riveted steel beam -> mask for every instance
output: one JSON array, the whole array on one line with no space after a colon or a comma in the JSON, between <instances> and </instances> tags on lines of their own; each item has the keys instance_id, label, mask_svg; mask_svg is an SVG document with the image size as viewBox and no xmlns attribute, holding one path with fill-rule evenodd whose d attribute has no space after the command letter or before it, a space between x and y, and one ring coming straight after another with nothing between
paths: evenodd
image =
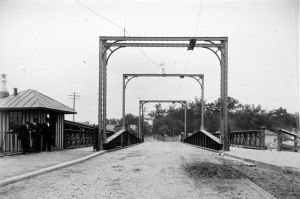
<instances>
[{"instance_id":1,"label":"riveted steel beam","mask_svg":"<svg viewBox=\"0 0 300 199\"><path fill-rule=\"evenodd\" d=\"M175 47L179 47L188 48L189 44L190 43L109 43L109 42L105 45L112 47L171 47L171 48ZM195 46L196 47L208 48L208 47L212 48L213 47L220 47L223 45L221 44L202 43L196 43Z\"/></svg>"},{"instance_id":2,"label":"riveted steel beam","mask_svg":"<svg viewBox=\"0 0 300 199\"><path fill-rule=\"evenodd\" d=\"M112 36L101 36L100 38L103 40L108 40L106 41L113 40L130 41L190 41L190 39L197 39L197 41L208 41L206 40L215 41L224 41L228 40L228 37L122 37L116 36L118 37Z\"/></svg>"}]
</instances>

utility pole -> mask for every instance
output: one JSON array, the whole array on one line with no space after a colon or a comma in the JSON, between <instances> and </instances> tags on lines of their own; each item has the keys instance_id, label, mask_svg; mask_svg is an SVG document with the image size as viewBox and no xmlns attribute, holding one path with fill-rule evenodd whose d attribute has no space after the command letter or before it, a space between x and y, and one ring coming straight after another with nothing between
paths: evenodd
<instances>
[{"instance_id":1,"label":"utility pole","mask_svg":"<svg viewBox=\"0 0 300 199\"><path fill-rule=\"evenodd\" d=\"M72 99L73 101L73 110L75 110L75 101L80 99L80 95L78 93L74 92L71 94L67 96L72 97L67 99ZM73 114L73 123L75 120L75 114Z\"/></svg>"}]
</instances>

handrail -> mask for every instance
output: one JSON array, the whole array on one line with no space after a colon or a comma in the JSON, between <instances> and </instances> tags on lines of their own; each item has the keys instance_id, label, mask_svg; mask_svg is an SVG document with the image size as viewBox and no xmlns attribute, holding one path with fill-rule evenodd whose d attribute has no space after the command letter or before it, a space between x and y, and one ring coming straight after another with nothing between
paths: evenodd
<instances>
[{"instance_id":1,"label":"handrail","mask_svg":"<svg viewBox=\"0 0 300 199\"><path fill-rule=\"evenodd\" d=\"M291 149L292 150L296 152L297 152L299 148L300 150L300 147L298 145L298 140L296 139L300 138L300 136L296 134L283 129L279 129L277 134L277 138L278 142L277 150L280 151L285 148ZM294 146L284 144L283 141L283 139L288 140L294 142ZM294 139L289 138L282 134L286 134L293 137Z\"/></svg>"},{"instance_id":2,"label":"handrail","mask_svg":"<svg viewBox=\"0 0 300 199\"><path fill-rule=\"evenodd\" d=\"M103 148L107 150L110 149L114 149L112 148L127 146L138 143L142 142L142 140L138 137L126 130L121 130L111 136L107 138L107 142L105 144L104 142Z\"/></svg>"},{"instance_id":3,"label":"handrail","mask_svg":"<svg viewBox=\"0 0 300 199\"><path fill-rule=\"evenodd\" d=\"M288 131L283 129L280 129L278 130L284 133L288 134L292 136L297 136L295 137L300 138L300 136L295 133L291 132Z\"/></svg>"},{"instance_id":4,"label":"handrail","mask_svg":"<svg viewBox=\"0 0 300 199\"><path fill-rule=\"evenodd\" d=\"M204 130L201 130L184 139L184 142L187 143L199 146L206 148L212 149L215 150L222 150L222 145L220 139L214 136L210 133Z\"/></svg>"}]
</instances>

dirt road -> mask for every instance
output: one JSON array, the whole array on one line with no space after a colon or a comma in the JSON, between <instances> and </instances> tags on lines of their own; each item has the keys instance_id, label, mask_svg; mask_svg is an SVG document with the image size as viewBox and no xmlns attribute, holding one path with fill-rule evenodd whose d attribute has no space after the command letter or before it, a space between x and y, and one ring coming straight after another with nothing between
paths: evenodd
<instances>
[{"instance_id":1,"label":"dirt road","mask_svg":"<svg viewBox=\"0 0 300 199\"><path fill-rule=\"evenodd\" d=\"M224 166L217 154L200 149L195 147L180 143L151 142L147 142L129 148L105 154L77 165L42 175L20 182L0 188L0 198L92 198L186 198L190 199L195 198L267 198L260 191L254 188L240 175L235 173L235 170L227 169L222 169ZM214 173L209 170L199 179L198 172L195 173L195 169L199 163L213 169Z\"/></svg>"}]
</instances>

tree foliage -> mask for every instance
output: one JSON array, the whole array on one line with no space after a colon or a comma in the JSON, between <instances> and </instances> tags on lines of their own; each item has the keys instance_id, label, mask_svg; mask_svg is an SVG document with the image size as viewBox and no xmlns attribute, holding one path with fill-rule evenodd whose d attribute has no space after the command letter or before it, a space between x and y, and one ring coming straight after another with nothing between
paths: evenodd
<instances>
[{"instance_id":1,"label":"tree foliage","mask_svg":"<svg viewBox=\"0 0 300 199\"><path fill-rule=\"evenodd\" d=\"M228 96L228 124L231 130L248 130L259 129L263 127L275 131L279 128L282 128L288 130L293 130L298 127L299 115L298 113L294 114L288 113L287 110L281 107L270 111L265 110L259 105L242 104L236 99ZM160 127L167 124L168 129L172 129L172 123L169 118L174 118L175 124L179 126L176 130L175 136L176 135L183 131L184 125L183 123L184 119L184 113L182 108L175 108L171 106L167 109L162 109L161 104L154 106L155 110L148 115L153 119L153 131L159 132ZM204 102L204 128L210 132L215 132L219 130L220 126L220 106L221 102L220 98L212 102ZM194 101L188 103L187 112L187 132L194 132L200 129L201 119L201 99L195 98Z\"/></svg>"},{"instance_id":2,"label":"tree foliage","mask_svg":"<svg viewBox=\"0 0 300 199\"><path fill-rule=\"evenodd\" d=\"M279 127L288 130L294 130L299 128L299 113L294 114L288 113L286 109L282 107L268 111L264 109L259 105L242 104L236 99L228 96L228 125L231 130L255 130L264 127L275 132ZM160 103L154 106L154 110L149 113L148 115L152 121L152 126L146 120L142 125L143 131L146 134L158 133L162 135L166 134L170 136L179 134L184 131L184 109L180 107L169 106L168 108L163 108ZM215 132L219 131L220 125L220 107L221 101L218 99L213 102L204 102L204 126L207 131L211 132ZM187 104L187 132L194 132L200 130L201 118L201 99L195 98L195 100ZM138 125L138 116L134 116L133 114L126 114L126 123ZM111 124L119 124L123 121L120 119L110 119Z\"/></svg>"}]
</instances>

